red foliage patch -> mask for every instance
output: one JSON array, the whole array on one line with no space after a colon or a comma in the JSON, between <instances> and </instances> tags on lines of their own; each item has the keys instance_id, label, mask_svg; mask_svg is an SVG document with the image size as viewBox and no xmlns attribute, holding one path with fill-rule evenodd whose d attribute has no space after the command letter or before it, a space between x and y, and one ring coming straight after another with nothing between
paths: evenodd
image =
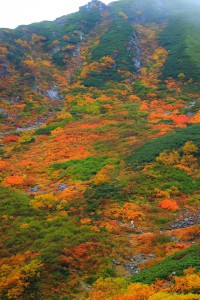
<instances>
[{"instance_id":1,"label":"red foliage patch","mask_svg":"<svg viewBox=\"0 0 200 300\"><path fill-rule=\"evenodd\" d=\"M17 142L19 138L19 136L15 135L8 135L10 136L6 136L2 138L3 142L7 143L10 142Z\"/></svg>"}]
</instances>

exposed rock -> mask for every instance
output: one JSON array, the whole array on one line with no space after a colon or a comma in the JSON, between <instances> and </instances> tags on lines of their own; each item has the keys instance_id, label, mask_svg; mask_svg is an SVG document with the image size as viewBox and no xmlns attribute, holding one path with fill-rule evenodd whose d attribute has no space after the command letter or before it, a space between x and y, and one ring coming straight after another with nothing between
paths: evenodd
<instances>
[{"instance_id":1,"label":"exposed rock","mask_svg":"<svg viewBox=\"0 0 200 300\"><path fill-rule=\"evenodd\" d=\"M195 115L195 113L191 112L187 112L186 115L187 117L191 117Z\"/></svg>"},{"instance_id":2,"label":"exposed rock","mask_svg":"<svg viewBox=\"0 0 200 300\"><path fill-rule=\"evenodd\" d=\"M70 186L64 183L61 184L59 184L57 185L59 193L61 191L67 190L66 189Z\"/></svg>"},{"instance_id":3,"label":"exposed rock","mask_svg":"<svg viewBox=\"0 0 200 300\"><path fill-rule=\"evenodd\" d=\"M63 98L63 97L59 92L59 87L55 85L50 88L52 89L46 90L46 96L53 100L62 100Z\"/></svg>"},{"instance_id":4,"label":"exposed rock","mask_svg":"<svg viewBox=\"0 0 200 300\"><path fill-rule=\"evenodd\" d=\"M193 107L196 105L197 101L196 99L193 99L191 100L190 101L185 107L187 111L188 110L186 113L186 116L191 117L195 115L195 111L193 111Z\"/></svg>"},{"instance_id":5,"label":"exposed rock","mask_svg":"<svg viewBox=\"0 0 200 300\"><path fill-rule=\"evenodd\" d=\"M10 99L6 97L3 98L4 101L12 105L13 104L20 102L19 101L19 96L17 96L15 97L11 99Z\"/></svg>"},{"instance_id":6,"label":"exposed rock","mask_svg":"<svg viewBox=\"0 0 200 300\"><path fill-rule=\"evenodd\" d=\"M125 269L131 273L132 274L136 274L140 273L140 264L141 264L150 260L151 259L156 258L156 255L154 254L150 254L146 256L142 254L139 254L135 255L131 258L130 258L129 262L128 262L124 264Z\"/></svg>"},{"instance_id":7,"label":"exposed rock","mask_svg":"<svg viewBox=\"0 0 200 300\"><path fill-rule=\"evenodd\" d=\"M196 99L192 99L188 104L188 105L184 107L186 108L192 108L194 106L196 106L194 105L198 102L197 101Z\"/></svg>"},{"instance_id":8,"label":"exposed rock","mask_svg":"<svg viewBox=\"0 0 200 300\"><path fill-rule=\"evenodd\" d=\"M112 262L116 265L121 265L121 262L115 260Z\"/></svg>"},{"instance_id":9,"label":"exposed rock","mask_svg":"<svg viewBox=\"0 0 200 300\"><path fill-rule=\"evenodd\" d=\"M156 255L154 254L149 254L148 257L151 258L156 258Z\"/></svg>"},{"instance_id":10,"label":"exposed rock","mask_svg":"<svg viewBox=\"0 0 200 300\"><path fill-rule=\"evenodd\" d=\"M167 228L169 230L175 229L186 228L196 224L200 224L200 214L194 214L196 215L188 216L185 218L181 219L177 219L174 224Z\"/></svg>"},{"instance_id":11,"label":"exposed rock","mask_svg":"<svg viewBox=\"0 0 200 300\"><path fill-rule=\"evenodd\" d=\"M84 40L83 39L83 34L84 33L80 32L80 41Z\"/></svg>"},{"instance_id":12,"label":"exposed rock","mask_svg":"<svg viewBox=\"0 0 200 300\"><path fill-rule=\"evenodd\" d=\"M132 59L133 62L135 67L137 70L139 72L141 68L141 50L139 46L139 42L138 38L136 34L134 34L134 36L132 38L129 42L127 47L127 51L131 51L134 52L134 57Z\"/></svg>"},{"instance_id":13,"label":"exposed rock","mask_svg":"<svg viewBox=\"0 0 200 300\"><path fill-rule=\"evenodd\" d=\"M189 215L189 211L188 210L184 210L186 211L183 211L183 215Z\"/></svg>"},{"instance_id":14,"label":"exposed rock","mask_svg":"<svg viewBox=\"0 0 200 300\"><path fill-rule=\"evenodd\" d=\"M73 52L73 56L76 60L79 67L82 66L81 53L80 47L78 46Z\"/></svg>"},{"instance_id":15,"label":"exposed rock","mask_svg":"<svg viewBox=\"0 0 200 300\"><path fill-rule=\"evenodd\" d=\"M106 5L100 1L96 0L92 0L92 1L85 5L86 6L82 6L78 9L81 11L82 10L86 10L88 11L92 9L97 9L101 11L103 11L106 7L107 9L107 5Z\"/></svg>"},{"instance_id":16,"label":"exposed rock","mask_svg":"<svg viewBox=\"0 0 200 300\"><path fill-rule=\"evenodd\" d=\"M61 50L61 46L57 45L59 46L56 46L53 50L51 54L54 54L60 51Z\"/></svg>"},{"instance_id":17,"label":"exposed rock","mask_svg":"<svg viewBox=\"0 0 200 300\"><path fill-rule=\"evenodd\" d=\"M37 191L41 188L39 187L41 186L37 185L35 186L34 186L30 188L29 187L29 192L32 193L38 192Z\"/></svg>"},{"instance_id":18,"label":"exposed rock","mask_svg":"<svg viewBox=\"0 0 200 300\"><path fill-rule=\"evenodd\" d=\"M168 234L167 235L170 239L172 241L176 243L179 243L180 242L179 239L176 239L178 238L172 235Z\"/></svg>"}]
</instances>

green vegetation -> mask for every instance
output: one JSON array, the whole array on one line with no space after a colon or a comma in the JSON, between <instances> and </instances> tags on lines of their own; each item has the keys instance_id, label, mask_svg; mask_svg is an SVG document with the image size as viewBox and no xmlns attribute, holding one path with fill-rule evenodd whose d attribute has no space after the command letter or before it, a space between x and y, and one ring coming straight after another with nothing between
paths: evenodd
<instances>
[{"instance_id":1,"label":"green vegetation","mask_svg":"<svg viewBox=\"0 0 200 300\"><path fill-rule=\"evenodd\" d=\"M101 38L99 44L93 49L92 54L92 58L97 61L104 56L112 56L115 60L117 65L117 69L123 69L131 71L135 71L134 65L132 61L133 53L127 51L128 43L131 39L133 34L133 28L129 22L119 17L115 17L107 31ZM117 78L112 78L115 79Z\"/></svg>"},{"instance_id":2,"label":"green vegetation","mask_svg":"<svg viewBox=\"0 0 200 300\"><path fill-rule=\"evenodd\" d=\"M68 122L67 118L66 120L62 120L61 122L57 123L53 123L40 128L35 131L35 135L42 135L42 134L46 135L50 135L53 130L59 127L63 128L66 124Z\"/></svg>"},{"instance_id":3,"label":"green vegetation","mask_svg":"<svg viewBox=\"0 0 200 300\"><path fill-rule=\"evenodd\" d=\"M154 160L163 150L167 150L178 149L184 145L186 141L193 141L200 149L200 137L199 133L200 129L200 125L198 123L197 125L193 125L183 129L179 130L173 134L163 136L146 143L142 146L137 149L128 157L127 162L133 166L139 165L150 162L154 161Z\"/></svg>"},{"instance_id":4,"label":"green vegetation","mask_svg":"<svg viewBox=\"0 0 200 300\"><path fill-rule=\"evenodd\" d=\"M163 165L159 164L154 164L149 170L148 172L142 172L137 175L133 176L133 181L134 179L135 184L132 191L133 195L137 198L138 195L141 195L150 199L154 193L155 188L163 190L173 191L174 187L176 187L177 191L180 193L190 194L197 190L200 184L200 179L190 177L185 170L180 169L170 166Z\"/></svg>"},{"instance_id":5,"label":"green vegetation","mask_svg":"<svg viewBox=\"0 0 200 300\"><path fill-rule=\"evenodd\" d=\"M85 181L91 179L91 177L98 173L105 165L109 163L109 161L108 157L99 157L89 156L84 159L80 160L76 159L77 160L72 160L62 163L55 163L50 167L54 169L52 170L62 170L61 172L61 176L62 178L68 176L69 176L74 180L81 180Z\"/></svg>"},{"instance_id":6,"label":"green vegetation","mask_svg":"<svg viewBox=\"0 0 200 300\"><path fill-rule=\"evenodd\" d=\"M29 205L29 201L28 197L18 192L0 186L1 198L1 212L15 218L5 219L2 223L2 229L5 234L1 234L1 241L4 241L6 249L13 255L19 252L28 250L35 251L39 251L41 260L45 263L49 263L52 268L58 268L58 256L61 252L64 246L66 247L78 244L95 235L94 233L86 231L77 227L72 221L66 221L65 217L50 223L46 222L47 214L32 209ZM26 227L20 226L27 223ZM21 248L23 244L23 249Z\"/></svg>"},{"instance_id":7,"label":"green vegetation","mask_svg":"<svg viewBox=\"0 0 200 300\"><path fill-rule=\"evenodd\" d=\"M97 213L98 209L100 209L100 206L105 203L108 198L111 199L117 199L117 201L121 200L122 196L121 191L121 187L116 184L109 183L105 183L98 186L92 185L91 186L91 187L85 191L84 195L86 199L87 207L87 211L90 212Z\"/></svg>"},{"instance_id":8,"label":"green vegetation","mask_svg":"<svg viewBox=\"0 0 200 300\"><path fill-rule=\"evenodd\" d=\"M111 269L112 254L109 258L104 255L110 252L115 243L109 240L105 232L101 231L101 240L99 240L99 234L93 231L87 226L80 226L77 219L72 217L69 220L66 216L50 215L48 210L42 211L33 209L29 204L31 198L16 190L0 186L0 207L1 215L0 234L1 242L5 245L0 250L0 255L3 260L13 258L13 265L9 266L13 273L9 276L14 276L15 270L18 271L20 261L17 260L28 255L37 256L38 265L40 265L41 271L45 276L38 277L37 281L30 272L28 279L30 280L28 288L24 292L20 289L20 297L13 299L23 299L27 300L32 299L44 299L41 290L48 280L55 286L61 282L67 282L71 273L70 266L71 262L73 270L74 262L78 271L84 270L84 275L88 274L88 280L92 278L97 279L101 276L108 277L114 274L114 270ZM82 258L81 252L83 248L84 259L85 257L84 247L88 247L89 263L91 270L86 270L84 266L85 262ZM29 264L33 269L32 261L25 259L25 269L29 270ZM0 291L0 296L4 295L11 287L7 285L4 289ZM95 269L95 274L92 270L97 261L101 264L100 270ZM18 255L14 264L14 255ZM17 291L17 282L13 284ZM75 256L68 262L68 257ZM8 299L6 296L0 299ZM60 299L58 294L56 299ZM5 269L0 265L3 269L5 273ZM105 264L105 268L101 267Z\"/></svg>"},{"instance_id":9,"label":"green vegetation","mask_svg":"<svg viewBox=\"0 0 200 300\"><path fill-rule=\"evenodd\" d=\"M82 82L85 87L95 87L99 89L105 89L105 85L107 82L108 81L120 81L124 78L122 76L117 73L115 69L110 69L112 70L105 70L101 72L90 71L89 75L90 77L82 79Z\"/></svg>"},{"instance_id":10,"label":"green vegetation","mask_svg":"<svg viewBox=\"0 0 200 300\"><path fill-rule=\"evenodd\" d=\"M138 80L136 80L133 85L133 89L134 93L143 99L144 97L145 99L146 94L149 93L153 92L154 91L153 88L149 87L148 87L143 84Z\"/></svg>"},{"instance_id":11,"label":"green vegetation","mask_svg":"<svg viewBox=\"0 0 200 300\"><path fill-rule=\"evenodd\" d=\"M168 257L154 266L142 271L141 273L137 275L133 275L131 279L132 282L140 282L144 283L149 284L153 283L157 278L160 279L165 279L169 277L170 275L174 274L178 275L182 275L184 270L190 267L193 267L197 269L195 270L200 270L200 245L196 245L198 246L193 246L188 249L184 250L173 255Z\"/></svg>"},{"instance_id":12,"label":"green vegetation","mask_svg":"<svg viewBox=\"0 0 200 300\"><path fill-rule=\"evenodd\" d=\"M161 19L166 16L166 12L157 0L151 1L153 0L145 0L141 1L133 0L120 0L122 1L117 1L112 4L111 8L111 12L114 14L118 14L119 12L123 12L127 16L130 21L136 21L134 20L149 22L160 22Z\"/></svg>"},{"instance_id":13,"label":"green vegetation","mask_svg":"<svg viewBox=\"0 0 200 300\"><path fill-rule=\"evenodd\" d=\"M0 201L1 211L1 215L7 215L17 217L27 216L31 216L33 212L30 208L29 203L29 198L23 193L13 190L11 190L5 187L1 186L0 187Z\"/></svg>"},{"instance_id":14,"label":"green vegetation","mask_svg":"<svg viewBox=\"0 0 200 300\"><path fill-rule=\"evenodd\" d=\"M199 81L200 73L200 57L198 49L198 43L200 32L200 28L198 20L198 15L197 11L192 11L190 10L186 13L185 13L171 17L166 27L163 31L160 36L160 44L166 48L169 52L168 57L163 70L162 78L165 79L168 77L173 77L177 80L180 73L184 74L184 80L187 80L191 78L195 81Z\"/></svg>"}]
</instances>

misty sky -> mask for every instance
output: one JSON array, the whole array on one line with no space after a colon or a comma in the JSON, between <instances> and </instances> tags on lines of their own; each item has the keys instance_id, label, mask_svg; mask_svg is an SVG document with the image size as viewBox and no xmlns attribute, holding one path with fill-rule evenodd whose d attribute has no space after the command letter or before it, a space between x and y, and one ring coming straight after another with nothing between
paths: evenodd
<instances>
[{"instance_id":1,"label":"misty sky","mask_svg":"<svg viewBox=\"0 0 200 300\"><path fill-rule=\"evenodd\" d=\"M79 7L91 1L89 0L0 0L2 2L0 6L0 28L4 27L9 28L14 28L20 25L26 25L35 22L46 20L53 20L61 16L68 14L72 12L78 11ZM100 0L106 4L117 0Z\"/></svg>"}]
</instances>

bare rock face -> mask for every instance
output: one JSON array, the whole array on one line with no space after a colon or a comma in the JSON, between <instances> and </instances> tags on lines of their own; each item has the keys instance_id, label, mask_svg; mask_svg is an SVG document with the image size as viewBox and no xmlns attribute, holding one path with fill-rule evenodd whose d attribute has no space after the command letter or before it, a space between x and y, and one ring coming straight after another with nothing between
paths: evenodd
<instances>
[{"instance_id":1,"label":"bare rock face","mask_svg":"<svg viewBox=\"0 0 200 300\"><path fill-rule=\"evenodd\" d=\"M128 271L130 275L137 274L139 274L141 271L140 265L152 259L156 258L156 256L155 254L151 254L147 255L141 254L139 253L134 255L124 263L119 261L114 260L113 263L116 267L117 264L118 266L121 265Z\"/></svg>"},{"instance_id":2,"label":"bare rock face","mask_svg":"<svg viewBox=\"0 0 200 300\"><path fill-rule=\"evenodd\" d=\"M139 46L139 42L138 38L136 34L134 34L134 35L130 41L129 41L127 49L128 52L133 52L134 54L134 56L132 60L135 67L138 73L140 71L142 62L141 51L140 47Z\"/></svg>"},{"instance_id":3,"label":"bare rock face","mask_svg":"<svg viewBox=\"0 0 200 300\"><path fill-rule=\"evenodd\" d=\"M59 92L59 87L55 85L53 86L48 90L46 92L46 96L53 100L62 100L63 96L62 98L62 94L61 96Z\"/></svg>"},{"instance_id":4,"label":"bare rock face","mask_svg":"<svg viewBox=\"0 0 200 300\"><path fill-rule=\"evenodd\" d=\"M108 7L103 3L100 1L96 0L92 0L92 1L85 5L86 6L82 6L78 9L81 11L81 10L85 10L90 11L88 10L96 9L102 11L106 8Z\"/></svg>"},{"instance_id":5,"label":"bare rock face","mask_svg":"<svg viewBox=\"0 0 200 300\"><path fill-rule=\"evenodd\" d=\"M172 225L168 228L169 230L176 229L185 228L195 225L200 224L200 214L196 214L189 216L189 215L186 217L182 219L177 219L173 225Z\"/></svg>"}]
</instances>

